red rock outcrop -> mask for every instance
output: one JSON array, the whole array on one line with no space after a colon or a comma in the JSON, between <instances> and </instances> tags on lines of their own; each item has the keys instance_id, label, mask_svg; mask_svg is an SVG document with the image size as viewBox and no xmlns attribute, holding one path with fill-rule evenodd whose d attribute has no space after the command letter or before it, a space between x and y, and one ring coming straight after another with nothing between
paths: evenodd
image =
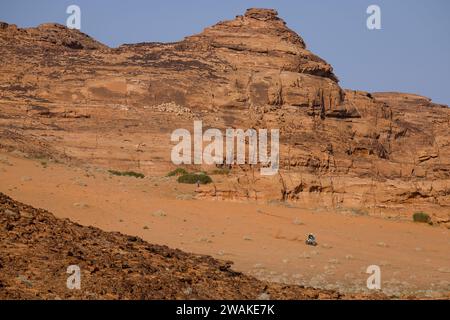
<instances>
[{"instance_id":1,"label":"red rock outcrop","mask_svg":"<svg viewBox=\"0 0 450 320\"><path fill-rule=\"evenodd\" d=\"M328 109L341 103L343 95L330 65L306 49L303 40L285 25L274 10L249 9L246 14L231 21L222 22L180 42L168 44L145 43L136 45L124 45L117 49L109 49L76 30L70 30L58 24L45 24L33 29L22 29L4 24L0 32L2 61L14 69L3 75L2 83L10 84L9 89L13 95L26 89L36 100L47 100L51 94L51 102L99 102L104 101L120 103L158 105L162 103L174 102L188 107L207 108L230 106L240 107L288 104L302 106L323 106ZM46 89L39 85L39 77L46 78ZM12 59L19 63L7 64ZM100 49L93 52L89 49Z\"/></svg>"}]
</instances>

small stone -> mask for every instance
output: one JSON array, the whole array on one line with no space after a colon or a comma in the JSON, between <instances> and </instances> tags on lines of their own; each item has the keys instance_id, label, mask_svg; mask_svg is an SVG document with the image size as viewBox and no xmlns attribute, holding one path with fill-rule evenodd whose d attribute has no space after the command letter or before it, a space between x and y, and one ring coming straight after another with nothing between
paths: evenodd
<instances>
[{"instance_id":1,"label":"small stone","mask_svg":"<svg viewBox=\"0 0 450 320\"><path fill-rule=\"evenodd\" d=\"M20 213L21 217L28 218L32 218L33 216L33 214L26 211L20 211Z\"/></svg>"},{"instance_id":2,"label":"small stone","mask_svg":"<svg viewBox=\"0 0 450 320\"><path fill-rule=\"evenodd\" d=\"M327 262L329 263L334 264L339 264L340 263L338 259L331 259Z\"/></svg>"},{"instance_id":3,"label":"small stone","mask_svg":"<svg viewBox=\"0 0 450 320\"><path fill-rule=\"evenodd\" d=\"M79 208L84 208L82 209L87 208L88 208L88 205L84 203L79 203L77 202L73 204L73 206Z\"/></svg>"},{"instance_id":4,"label":"small stone","mask_svg":"<svg viewBox=\"0 0 450 320\"><path fill-rule=\"evenodd\" d=\"M33 285L33 283L24 276L23 275L19 275L18 278L18 279L28 287L31 288Z\"/></svg>"},{"instance_id":5,"label":"small stone","mask_svg":"<svg viewBox=\"0 0 450 320\"><path fill-rule=\"evenodd\" d=\"M160 209L152 213L153 216L158 217L166 217L167 215L164 210Z\"/></svg>"},{"instance_id":6,"label":"small stone","mask_svg":"<svg viewBox=\"0 0 450 320\"><path fill-rule=\"evenodd\" d=\"M253 239L249 236L247 235L242 238L246 241L250 241Z\"/></svg>"},{"instance_id":7,"label":"small stone","mask_svg":"<svg viewBox=\"0 0 450 320\"><path fill-rule=\"evenodd\" d=\"M382 242L378 242L377 245L377 246L386 248L389 247L386 243Z\"/></svg>"},{"instance_id":8,"label":"small stone","mask_svg":"<svg viewBox=\"0 0 450 320\"><path fill-rule=\"evenodd\" d=\"M16 216L20 215L18 213L13 211L9 209L6 209L5 212L6 215L12 216Z\"/></svg>"},{"instance_id":9,"label":"small stone","mask_svg":"<svg viewBox=\"0 0 450 320\"><path fill-rule=\"evenodd\" d=\"M193 290L192 289L191 287L188 287L184 289L183 292L185 295L191 295Z\"/></svg>"},{"instance_id":10,"label":"small stone","mask_svg":"<svg viewBox=\"0 0 450 320\"><path fill-rule=\"evenodd\" d=\"M444 273L450 273L450 268L448 268L442 267L438 269L439 272Z\"/></svg>"},{"instance_id":11,"label":"small stone","mask_svg":"<svg viewBox=\"0 0 450 320\"><path fill-rule=\"evenodd\" d=\"M261 293L257 298L257 300L270 300L270 298L271 298L269 294L265 292Z\"/></svg>"}]
</instances>

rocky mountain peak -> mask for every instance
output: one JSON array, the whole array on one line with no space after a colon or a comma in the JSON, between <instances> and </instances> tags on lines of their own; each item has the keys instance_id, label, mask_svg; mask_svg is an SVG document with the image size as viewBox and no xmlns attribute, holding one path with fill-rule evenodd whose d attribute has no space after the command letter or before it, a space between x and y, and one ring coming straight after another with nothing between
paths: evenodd
<instances>
[{"instance_id":1,"label":"rocky mountain peak","mask_svg":"<svg viewBox=\"0 0 450 320\"><path fill-rule=\"evenodd\" d=\"M75 29L70 29L63 25L56 23L45 23L33 28L19 28L15 25L11 25L4 22L0 22L0 43L4 42L7 45L14 43L22 48L29 47L36 49L45 47L47 48L62 49L85 49L90 50L107 48L106 46L80 31Z\"/></svg>"},{"instance_id":2,"label":"rocky mountain peak","mask_svg":"<svg viewBox=\"0 0 450 320\"><path fill-rule=\"evenodd\" d=\"M272 20L280 20L278 17L278 13L277 11L273 9L253 8L248 8L245 14L245 17L251 18L263 21Z\"/></svg>"},{"instance_id":3,"label":"rocky mountain peak","mask_svg":"<svg viewBox=\"0 0 450 320\"><path fill-rule=\"evenodd\" d=\"M244 15L238 15L235 19L221 22L206 29L194 38L203 37L212 38L217 43L221 43L225 45L235 44L241 47L246 46L251 49L258 51L279 50L285 51L288 53L297 53L306 47L302 38L297 34L286 26L285 21L279 18L276 10L270 9L261 9L251 8L246 11Z\"/></svg>"}]
</instances>

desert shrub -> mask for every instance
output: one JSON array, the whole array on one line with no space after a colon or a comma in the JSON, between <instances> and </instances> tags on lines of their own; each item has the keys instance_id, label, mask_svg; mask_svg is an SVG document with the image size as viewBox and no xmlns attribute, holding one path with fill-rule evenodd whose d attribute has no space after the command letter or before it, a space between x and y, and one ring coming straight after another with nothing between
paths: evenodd
<instances>
[{"instance_id":1,"label":"desert shrub","mask_svg":"<svg viewBox=\"0 0 450 320\"><path fill-rule=\"evenodd\" d=\"M228 175L230 173L230 169L226 168L222 168L218 169L214 169L210 174L215 175Z\"/></svg>"},{"instance_id":2,"label":"desert shrub","mask_svg":"<svg viewBox=\"0 0 450 320\"><path fill-rule=\"evenodd\" d=\"M114 175L121 176L128 176L138 178L144 178L145 176L144 174L135 172L133 171L124 171L124 172L113 170L108 170L108 172Z\"/></svg>"},{"instance_id":3,"label":"desert shrub","mask_svg":"<svg viewBox=\"0 0 450 320\"><path fill-rule=\"evenodd\" d=\"M177 168L174 170L170 171L167 175L168 177L177 176L188 174L188 172L183 168Z\"/></svg>"},{"instance_id":4,"label":"desert shrub","mask_svg":"<svg viewBox=\"0 0 450 320\"><path fill-rule=\"evenodd\" d=\"M418 222L429 223L431 222L431 218L430 217L427 213L423 212L416 212L413 214L413 218L414 222Z\"/></svg>"},{"instance_id":5,"label":"desert shrub","mask_svg":"<svg viewBox=\"0 0 450 320\"><path fill-rule=\"evenodd\" d=\"M135 172L133 171L126 171L121 173L123 174L121 175L125 176L129 176L137 178L144 178L145 176L144 174Z\"/></svg>"},{"instance_id":6,"label":"desert shrub","mask_svg":"<svg viewBox=\"0 0 450 320\"><path fill-rule=\"evenodd\" d=\"M212 182L212 179L208 175L201 173L202 174L188 173L183 175L182 175L179 177L177 181L180 183L192 184L196 184L198 182L201 184L207 184Z\"/></svg>"},{"instance_id":7,"label":"desert shrub","mask_svg":"<svg viewBox=\"0 0 450 320\"><path fill-rule=\"evenodd\" d=\"M108 170L109 173L115 175L120 176L123 174L119 171L113 170Z\"/></svg>"},{"instance_id":8,"label":"desert shrub","mask_svg":"<svg viewBox=\"0 0 450 320\"><path fill-rule=\"evenodd\" d=\"M370 214L366 211L367 210L355 208L351 208L350 210L353 215L355 215L366 216Z\"/></svg>"}]
</instances>

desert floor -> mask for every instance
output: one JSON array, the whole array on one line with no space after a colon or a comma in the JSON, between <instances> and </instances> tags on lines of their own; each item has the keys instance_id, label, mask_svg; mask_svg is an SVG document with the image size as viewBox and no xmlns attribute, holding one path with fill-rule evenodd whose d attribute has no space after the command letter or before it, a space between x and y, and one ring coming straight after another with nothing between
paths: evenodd
<instances>
[{"instance_id":1,"label":"desert floor","mask_svg":"<svg viewBox=\"0 0 450 320\"><path fill-rule=\"evenodd\" d=\"M326 211L319 208L305 208L290 204L274 202L242 202L203 200L194 200L196 185L180 185L172 178L158 176L141 179L113 176L102 168L73 166L24 158L18 154L0 153L0 191L22 202L51 211L58 217L70 219L83 225L92 225L107 231L115 231L138 236L151 243L162 244L189 252L211 255L216 258L234 261L234 269L267 280L323 288L336 289L342 292L366 291L367 266L378 265L381 269L382 291L390 295L405 295L412 294L425 297L450 297L450 233L446 228L413 222L405 219L388 219ZM309 232L317 236L318 247L307 246L304 241Z\"/></svg>"}]
</instances>

